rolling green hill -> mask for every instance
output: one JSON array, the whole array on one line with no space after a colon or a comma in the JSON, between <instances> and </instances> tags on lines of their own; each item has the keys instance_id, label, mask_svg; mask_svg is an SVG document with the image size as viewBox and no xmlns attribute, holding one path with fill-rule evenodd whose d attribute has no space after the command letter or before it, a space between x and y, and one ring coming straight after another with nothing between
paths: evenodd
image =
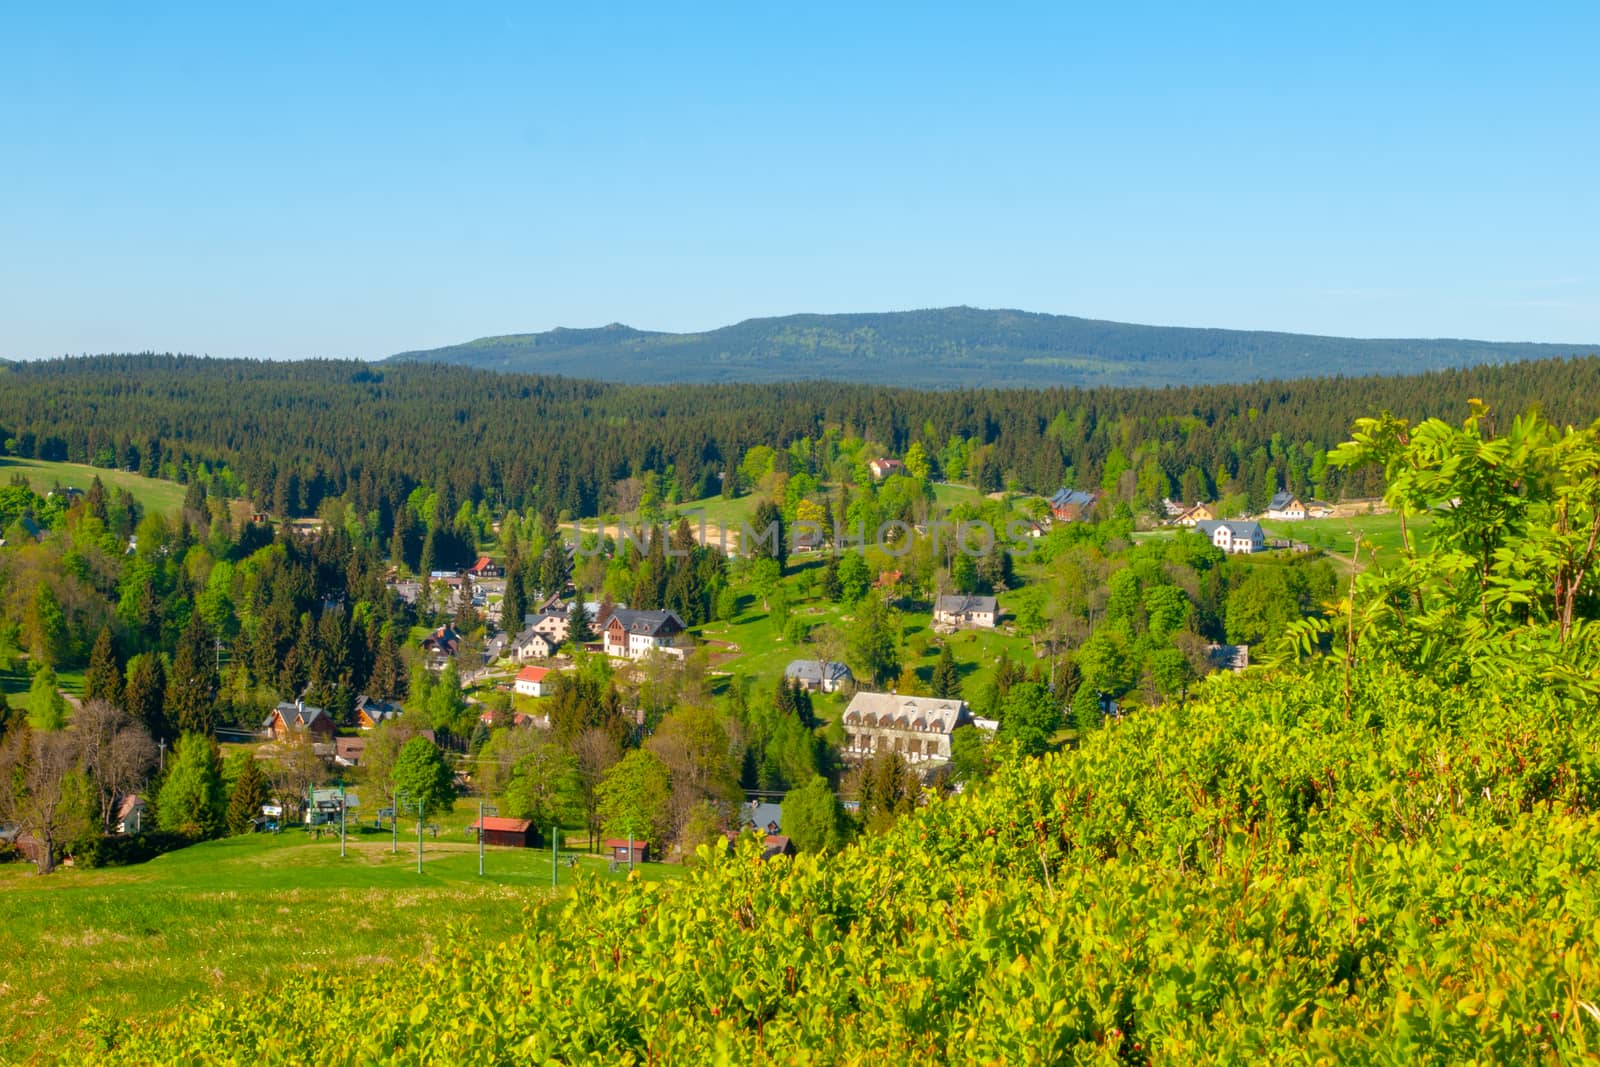
<instances>
[{"instance_id":1,"label":"rolling green hill","mask_svg":"<svg viewBox=\"0 0 1600 1067\"><path fill-rule=\"evenodd\" d=\"M1367 340L1271 332L1138 325L1018 311L958 307L892 313L801 315L750 320L703 333L680 334L644 331L621 325L482 338L462 344L394 355L390 362L440 362L496 370L546 373L629 382L764 382L821 379L933 387L1067 385L1160 385L1240 382L1305 375L1403 373L1600 351L1600 344L1564 345L1441 339Z\"/></svg>"}]
</instances>

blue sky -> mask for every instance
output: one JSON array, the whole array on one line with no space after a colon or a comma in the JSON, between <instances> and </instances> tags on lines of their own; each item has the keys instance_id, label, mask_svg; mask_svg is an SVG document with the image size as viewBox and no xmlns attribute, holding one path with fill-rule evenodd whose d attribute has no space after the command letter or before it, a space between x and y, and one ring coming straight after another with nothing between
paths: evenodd
<instances>
[{"instance_id":1,"label":"blue sky","mask_svg":"<svg viewBox=\"0 0 1600 1067\"><path fill-rule=\"evenodd\" d=\"M763 315L977 304L1141 322L1352 334L1600 342L1600 77L1593 56L1600 15L1594 4L1512 13L1510 5L1266 5L1214 11L1199 5L803 6L517 5L451 12L446 5L226 5L0 10L0 357L149 349L267 357L374 357L492 334L621 321L643 328L694 330Z\"/></svg>"}]
</instances>

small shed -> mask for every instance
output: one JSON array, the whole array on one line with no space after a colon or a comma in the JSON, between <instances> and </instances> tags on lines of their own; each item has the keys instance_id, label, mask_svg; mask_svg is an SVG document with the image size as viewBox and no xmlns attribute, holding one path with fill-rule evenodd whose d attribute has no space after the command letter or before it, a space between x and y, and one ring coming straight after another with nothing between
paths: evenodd
<instances>
[{"instance_id":1,"label":"small shed","mask_svg":"<svg viewBox=\"0 0 1600 1067\"><path fill-rule=\"evenodd\" d=\"M475 822L467 829L479 831L484 844L508 847L529 848L538 847L541 843L540 834L530 820L505 817L486 816Z\"/></svg>"},{"instance_id":2,"label":"small shed","mask_svg":"<svg viewBox=\"0 0 1600 1067\"><path fill-rule=\"evenodd\" d=\"M621 863L630 863L630 842L626 839L613 838L605 840L605 846L614 861ZM649 862L649 846L647 841L641 839L632 841L632 851L631 862L635 864Z\"/></svg>"}]
</instances>

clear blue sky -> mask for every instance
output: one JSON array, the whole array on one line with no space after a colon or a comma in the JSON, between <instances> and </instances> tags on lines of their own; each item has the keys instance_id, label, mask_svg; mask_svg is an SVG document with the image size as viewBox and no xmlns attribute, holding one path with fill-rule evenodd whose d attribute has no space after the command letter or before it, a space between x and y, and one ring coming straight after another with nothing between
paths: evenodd
<instances>
[{"instance_id":1,"label":"clear blue sky","mask_svg":"<svg viewBox=\"0 0 1600 1067\"><path fill-rule=\"evenodd\" d=\"M917 5L731 4L670 16L659 5L516 5L459 14L448 5L199 5L152 14L126 3L71 15L40 3L0 9L0 357L153 348L245 357L378 356L490 334L617 322L686 331L774 313L905 309L967 303L1145 322L1350 334L1600 342L1600 8L1591 3L1526 10L1461 2L1397 12L1394 5Z\"/></svg>"}]
</instances>

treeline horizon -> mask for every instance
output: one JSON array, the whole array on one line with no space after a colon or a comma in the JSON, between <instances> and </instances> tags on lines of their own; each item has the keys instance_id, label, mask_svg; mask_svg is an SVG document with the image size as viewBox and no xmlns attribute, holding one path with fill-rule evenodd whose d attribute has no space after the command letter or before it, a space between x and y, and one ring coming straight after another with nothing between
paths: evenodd
<instances>
[{"instance_id":1,"label":"treeline horizon","mask_svg":"<svg viewBox=\"0 0 1600 1067\"><path fill-rule=\"evenodd\" d=\"M743 454L760 445L776 449L789 469L827 478L842 440L859 439L893 456L921 443L939 479L1046 494L1062 486L1124 488L1127 499L1168 494L1189 500L1242 494L1255 507L1279 488L1333 499L1381 494L1382 471L1328 468L1325 453L1345 439L1356 414L1382 408L1409 419L1462 417L1464 398L1479 397L1504 419L1533 407L1556 424L1591 422L1600 390L1600 356L1394 375L1168 387L920 390L824 381L715 385L632 385L438 365L322 360L286 362L143 353L62 358L0 366L0 449L8 455L119 468L240 493L282 517L311 515L333 497L376 517L385 530L416 486L429 486L453 510L465 503L536 509L553 518L588 518L614 510L618 482L654 474L670 503L743 490L736 473Z\"/></svg>"}]
</instances>

